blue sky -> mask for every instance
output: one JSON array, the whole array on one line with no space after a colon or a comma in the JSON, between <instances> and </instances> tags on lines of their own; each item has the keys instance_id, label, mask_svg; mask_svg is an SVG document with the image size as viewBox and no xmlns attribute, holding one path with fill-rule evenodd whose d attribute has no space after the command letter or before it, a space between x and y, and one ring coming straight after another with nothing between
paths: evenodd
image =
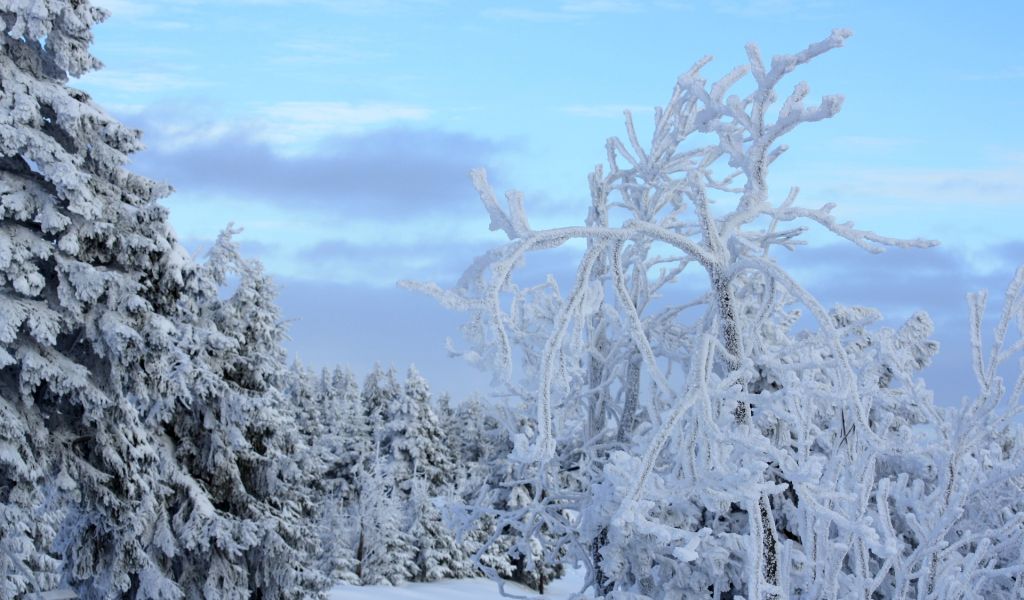
<instances>
[{"instance_id":1,"label":"blue sky","mask_svg":"<svg viewBox=\"0 0 1024 600\"><path fill-rule=\"evenodd\" d=\"M474 2L435 0L97 0L114 15L96 30L95 53L107 67L77 82L115 115L144 131L148 149L134 160L136 170L169 182L178 190L167 200L177 232L190 248L200 249L230 220L245 228L244 248L264 262L282 284L281 306L292 320L290 349L312 365L347 363L362 373L377 359L400 366L414 361L436 387L463 394L487 380L446 357L442 344L460 318L393 285L401 277L452 282L475 255L502 239L487 230L487 220L465 173L474 166L486 166L497 186L523 189L534 225L578 224L586 214L588 171L604 159L604 139L623 133L621 110L630 107L641 124L667 98L677 75L706 53L717 57L706 73L718 75L744 61L744 43L756 41L765 55L795 51L843 26L855 30L852 40L798 72L815 94L842 93L847 99L837 118L807 126L789 137L790 152L777 163L770 185L780 194L799 184L805 204L839 203L838 215L885 234L940 239L941 249L871 256L823 237L785 261L808 287L827 302L875 304L896 320L921 307L933 313L944 350L928 379L945 403L971 391L967 360L964 293L981 286L999 290L1024 257L1024 45L1018 39L1024 4L992 1L982 10L957 2L902 3L775 0L694 2L609 0Z\"/></svg>"}]
</instances>

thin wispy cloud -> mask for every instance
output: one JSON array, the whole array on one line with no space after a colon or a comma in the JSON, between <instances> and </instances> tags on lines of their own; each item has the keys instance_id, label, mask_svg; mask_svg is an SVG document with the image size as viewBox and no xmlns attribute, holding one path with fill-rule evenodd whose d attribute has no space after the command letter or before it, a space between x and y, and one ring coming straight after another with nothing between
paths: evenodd
<instances>
[{"instance_id":1,"label":"thin wispy cloud","mask_svg":"<svg viewBox=\"0 0 1024 600\"><path fill-rule=\"evenodd\" d=\"M889 201L913 203L921 206L932 205L943 205L946 210L958 206L973 205L1002 206L1018 208L1024 207L1024 164L1011 164L999 167L975 168L938 168L866 169L842 170L835 173L834 179L839 184L830 189L841 192L845 195L863 198L883 198ZM843 206L854 209L859 205L851 203Z\"/></svg>"},{"instance_id":2,"label":"thin wispy cloud","mask_svg":"<svg viewBox=\"0 0 1024 600\"><path fill-rule=\"evenodd\" d=\"M379 48L369 49L370 43L347 38L343 41L311 38L307 39L291 40L277 44L278 52L270 61L279 65L336 65L358 63L378 60L389 57L390 53Z\"/></svg>"},{"instance_id":3,"label":"thin wispy cloud","mask_svg":"<svg viewBox=\"0 0 1024 600\"><path fill-rule=\"evenodd\" d=\"M189 23L184 21L168 20L157 20L151 22L151 26L156 29L171 31L179 31L191 28L193 26Z\"/></svg>"},{"instance_id":4,"label":"thin wispy cloud","mask_svg":"<svg viewBox=\"0 0 1024 600\"><path fill-rule=\"evenodd\" d=\"M567 114L579 117L592 118L624 118L624 111L629 110L633 115L653 113L653 108L644 106L634 105L612 104L584 105L579 104L562 107L560 110Z\"/></svg>"},{"instance_id":5,"label":"thin wispy cloud","mask_svg":"<svg viewBox=\"0 0 1024 600\"><path fill-rule=\"evenodd\" d=\"M886 152L902 150L920 143L920 141L915 139L900 137L861 135L847 135L837 137L831 140L830 144L838 148L853 148Z\"/></svg>"},{"instance_id":6,"label":"thin wispy cloud","mask_svg":"<svg viewBox=\"0 0 1024 600\"><path fill-rule=\"evenodd\" d=\"M386 288L394 286L396 281L404 279L420 279L453 284L471 259L494 245L494 241L487 242L478 235L467 239L435 239L405 244L382 243L382 235L373 243L354 243L343 240L328 240L298 251L296 263L302 266L296 271L296 276L319 280ZM387 235L387 239L399 236Z\"/></svg>"},{"instance_id":7,"label":"thin wispy cloud","mask_svg":"<svg viewBox=\"0 0 1024 600\"><path fill-rule=\"evenodd\" d=\"M344 102L309 101L287 101L258 107L253 113L254 120L261 126L255 136L276 145L287 146L307 144L312 141L336 135L353 133L380 126L424 121L431 116L432 110L420 106L386 103L370 103L356 104Z\"/></svg>"},{"instance_id":8,"label":"thin wispy cloud","mask_svg":"<svg viewBox=\"0 0 1024 600\"><path fill-rule=\"evenodd\" d=\"M561 22L578 20L600 15L637 13L652 8L676 8L675 4L660 3L646 4L629 0L569 0L557 3L548 3L540 2L527 6L508 6L488 8L481 12L486 18L539 22Z\"/></svg>"},{"instance_id":9,"label":"thin wispy cloud","mask_svg":"<svg viewBox=\"0 0 1024 600\"><path fill-rule=\"evenodd\" d=\"M580 14L613 13L628 13L641 11L643 7L643 3L626 0L574 0L561 3L560 8L561 12Z\"/></svg>"},{"instance_id":10,"label":"thin wispy cloud","mask_svg":"<svg viewBox=\"0 0 1024 600\"><path fill-rule=\"evenodd\" d=\"M423 107L384 103L353 104L342 102L287 101L273 104L257 105L230 117L221 110L189 109L188 103L171 103L153 106L125 103L112 106L117 114L143 129L148 147L163 153L175 153L192 146L232 142L226 138L235 137L240 145L256 143L267 145L269 150L281 155L293 155L311 151L325 140L339 136L355 135L382 128L421 123L431 117L432 111Z\"/></svg>"},{"instance_id":11,"label":"thin wispy cloud","mask_svg":"<svg viewBox=\"0 0 1024 600\"><path fill-rule=\"evenodd\" d=\"M147 70L141 69L104 69L87 73L78 84L87 88L98 88L107 93L122 97L138 94L184 92L208 86L210 82L190 72L163 70Z\"/></svg>"},{"instance_id":12,"label":"thin wispy cloud","mask_svg":"<svg viewBox=\"0 0 1024 600\"><path fill-rule=\"evenodd\" d=\"M555 11L512 7L502 7L498 8L492 8L483 10L481 14L486 18L504 20L513 20L540 23L548 23L572 21L580 18L579 15Z\"/></svg>"},{"instance_id":13,"label":"thin wispy cloud","mask_svg":"<svg viewBox=\"0 0 1024 600\"><path fill-rule=\"evenodd\" d=\"M715 11L725 14L749 18L789 15L821 15L822 11L834 8L834 2L827 0L713 0L712 6Z\"/></svg>"},{"instance_id":14,"label":"thin wispy cloud","mask_svg":"<svg viewBox=\"0 0 1024 600\"><path fill-rule=\"evenodd\" d=\"M336 13L342 13L352 15L385 15L446 6L451 3L447 0L211 0L224 4L264 6L293 6L300 5L313 6L329 10Z\"/></svg>"},{"instance_id":15,"label":"thin wispy cloud","mask_svg":"<svg viewBox=\"0 0 1024 600\"><path fill-rule=\"evenodd\" d=\"M96 0L93 4L105 9L120 18L129 19L137 19L154 15L158 13L158 7L156 3L143 0Z\"/></svg>"}]
</instances>

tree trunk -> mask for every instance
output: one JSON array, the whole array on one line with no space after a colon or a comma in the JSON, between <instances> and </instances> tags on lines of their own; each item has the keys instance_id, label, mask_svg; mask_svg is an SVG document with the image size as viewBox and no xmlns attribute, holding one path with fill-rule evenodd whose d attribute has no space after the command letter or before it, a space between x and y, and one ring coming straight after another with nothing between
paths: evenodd
<instances>
[{"instance_id":1,"label":"tree trunk","mask_svg":"<svg viewBox=\"0 0 1024 600\"><path fill-rule=\"evenodd\" d=\"M362 584L363 570L363 563L365 550L364 547L364 532L361 527L356 552L356 559L357 563L356 568L356 575Z\"/></svg>"},{"instance_id":2,"label":"tree trunk","mask_svg":"<svg viewBox=\"0 0 1024 600\"><path fill-rule=\"evenodd\" d=\"M623 446L629 439L635 425L636 413L639 400L642 359L637 351L632 356L627 367L625 398L616 436L616 442Z\"/></svg>"},{"instance_id":3,"label":"tree trunk","mask_svg":"<svg viewBox=\"0 0 1024 600\"><path fill-rule=\"evenodd\" d=\"M739 370L742 357L742 347L735 305L727 279L723 278L720 270L713 270L710 274L721 322L721 332L726 350L730 355L727 359L727 367L729 371ZM778 586L778 542L775 535L775 528L767 506L767 499L762 497L759 503L759 515L763 532L763 554L765 561L763 575L765 582L773 586ZM752 407L745 401L741 401L736 409L735 416L738 423L752 425ZM778 598L774 594L769 598Z\"/></svg>"}]
</instances>

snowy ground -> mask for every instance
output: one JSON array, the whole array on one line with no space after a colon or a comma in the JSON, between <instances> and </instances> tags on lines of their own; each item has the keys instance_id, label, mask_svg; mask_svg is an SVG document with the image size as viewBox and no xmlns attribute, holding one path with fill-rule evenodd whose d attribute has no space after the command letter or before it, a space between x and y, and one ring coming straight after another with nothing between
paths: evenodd
<instances>
[{"instance_id":1,"label":"snowy ground","mask_svg":"<svg viewBox=\"0 0 1024 600\"><path fill-rule=\"evenodd\" d=\"M486 579L465 579L463 580L448 580L431 583L411 583L396 587L380 586L336 586L328 595L329 600L499 600L503 598L494 582ZM528 588L512 583L506 583L506 592L516 595L555 600L563 600L580 590L585 571L571 571L563 578L550 584L543 597Z\"/></svg>"}]
</instances>

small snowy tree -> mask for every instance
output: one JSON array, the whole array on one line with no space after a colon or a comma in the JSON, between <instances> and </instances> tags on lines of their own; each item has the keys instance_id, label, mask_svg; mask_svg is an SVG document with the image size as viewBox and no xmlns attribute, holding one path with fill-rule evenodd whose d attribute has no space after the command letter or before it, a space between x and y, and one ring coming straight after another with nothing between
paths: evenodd
<instances>
[{"instance_id":1,"label":"small snowy tree","mask_svg":"<svg viewBox=\"0 0 1024 600\"><path fill-rule=\"evenodd\" d=\"M431 581L443 578L460 578L473 574L473 569L451 531L443 524L441 512L434 502L450 502L454 495L457 474L456 470L455 455L432 407L429 385L414 367L410 366L402 395L391 410L391 418L387 424L392 454L392 469L396 484L407 504L410 524L408 530L417 547L418 580Z\"/></svg>"},{"instance_id":2,"label":"small snowy tree","mask_svg":"<svg viewBox=\"0 0 1024 600\"><path fill-rule=\"evenodd\" d=\"M380 460L372 460L369 470L361 470L359 484L361 492L356 510L359 532L355 558L357 562L356 573L363 585L393 585L412 580L418 573L415 542L406 531L403 504L399 499L394 480L386 463Z\"/></svg>"},{"instance_id":3,"label":"small snowy tree","mask_svg":"<svg viewBox=\"0 0 1024 600\"><path fill-rule=\"evenodd\" d=\"M429 582L447 578L455 579L475 576L477 572L461 544L459 544L451 530L444 524L439 504L452 501L447 497L440 497L431 493L431 485L426 479L417 478L412 481L408 504L411 523L408 532L416 547L417 580Z\"/></svg>"},{"instance_id":4,"label":"small snowy tree","mask_svg":"<svg viewBox=\"0 0 1024 600\"><path fill-rule=\"evenodd\" d=\"M392 410L402 400L403 390L393 366L386 370L377 363L364 381L362 392L362 405L366 421L366 425L371 435L372 447L383 456L388 456L391 452L391 435L388 424L392 416ZM367 454L368 459L373 454Z\"/></svg>"},{"instance_id":5,"label":"small snowy tree","mask_svg":"<svg viewBox=\"0 0 1024 600\"><path fill-rule=\"evenodd\" d=\"M565 548L558 536L554 537L546 519L532 509L531 502L533 481L529 476L529 468L509 457L514 448L510 433L518 429L525 419L502 406L485 408L481 403L470 401L463 419L483 419L477 425L468 427L479 432L478 446L469 448L477 462L468 465L473 477L464 481L461 495L465 502L466 516L458 527L466 549L481 570L489 576L498 580L513 580L542 592L546 584L562 575L564 568ZM452 513L457 516L459 507L452 506Z\"/></svg>"},{"instance_id":6,"label":"small snowy tree","mask_svg":"<svg viewBox=\"0 0 1024 600\"><path fill-rule=\"evenodd\" d=\"M324 425L327 429L321 442L330 458L324 480L326 489L345 498L352 498L355 482L356 464L367 457L371 451L369 435L366 429L366 418L363 413L360 391L354 375L350 370L338 367L322 372L319 394L323 408Z\"/></svg>"},{"instance_id":7,"label":"small snowy tree","mask_svg":"<svg viewBox=\"0 0 1024 600\"><path fill-rule=\"evenodd\" d=\"M429 385L414 367L410 367L403 390L390 407L390 416L386 424L386 439L390 447L396 481L402 491L410 493L412 479L422 479L429 484L428 493L435 496L451 490L454 486L456 473L454 453L440 426L432 406Z\"/></svg>"},{"instance_id":8,"label":"small snowy tree","mask_svg":"<svg viewBox=\"0 0 1024 600\"><path fill-rule=\"evenodd\" d=\"M359 583L355 573L355 561L352 549L352 517L350 508L358 497L357 479L360 466L370 454L370 438L366 430L359 388L352 373L346 369L322 370L316 395L320 410L323 427L320 437L310 440L312 450L324 464L323 474L311 485L316 491L316 519L318 534L318 561L330 580L348 583Z\"/></svg>"},{"instance_id":9,"label":"small snowy tree","mask_svg":"<svg viewBox=\"0 0 1024 600\"><path fill-rule=\"evenodd\" d=\"M494 447L489 435L496 428L494 420L488 417L481 399L478 395L473 395L454 409L445 427L457 457L456 462L458 473L456 485L459 495L465 497L476 492L491 470L488 459L494 457Z\"/></svg>"}]
</instances>

